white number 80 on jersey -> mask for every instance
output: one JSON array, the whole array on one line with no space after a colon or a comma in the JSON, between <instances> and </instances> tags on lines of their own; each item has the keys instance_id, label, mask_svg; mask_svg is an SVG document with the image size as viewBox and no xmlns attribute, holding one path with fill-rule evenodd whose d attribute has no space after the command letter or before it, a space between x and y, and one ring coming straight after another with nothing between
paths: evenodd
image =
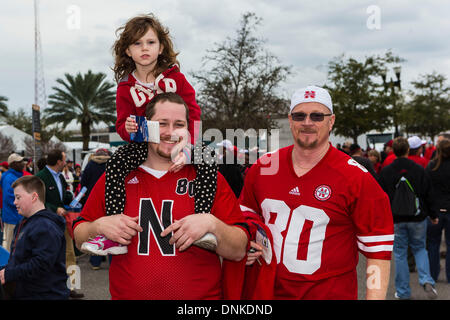
<instances>
[{"instance_id":1,"label":"white number 80 on jersey","mask_svg":"<svg viewBox=\"0 0 450 320\"><path fill-rule=\"evenodd\" d=\"M292 211L292 214L290 218L290 209L283 200L265 199L261 204L262 211L265 222L271 231L273 237L275 254L277 259L277 263L280 263L281 257L283 263L290 272L294 273L310 275L320 268L323 243L325 236L326 229L330 219L323 210L304 205L301 205ZM297 257L300 236L306 221L312 222L307 250L306 260L299 260ZM283 237L281 233L287 230L284 242L283 255L281 251L283 246ZM273 220L273 214L277 215Z\"/></svg>"}]
</instances>

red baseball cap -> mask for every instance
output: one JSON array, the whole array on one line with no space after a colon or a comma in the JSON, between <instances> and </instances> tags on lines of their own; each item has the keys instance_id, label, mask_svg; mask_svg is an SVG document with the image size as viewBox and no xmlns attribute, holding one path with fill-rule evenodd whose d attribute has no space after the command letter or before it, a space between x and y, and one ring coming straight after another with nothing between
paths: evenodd
<instances>
[{"instance_id":1,"label":"red baseball cap","mask_svg":"<svg viewBox=\"0 0 450 320\"><path fill-rule=\"evenodd\" d=\"M385 146L387 146L392 147L393 141L392 139L386 143L385 142Z\"/></svg>"}]
</instances>

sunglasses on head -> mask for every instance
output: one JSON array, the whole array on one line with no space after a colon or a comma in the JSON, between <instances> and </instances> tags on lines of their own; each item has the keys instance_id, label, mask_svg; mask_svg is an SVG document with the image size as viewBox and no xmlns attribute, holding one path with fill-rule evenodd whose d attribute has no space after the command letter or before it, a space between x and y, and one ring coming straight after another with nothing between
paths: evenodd
<instances>
[{"instance_id":1,"label":"sunglasses on head","mask_svg":"<svg viewBox=\"0 0 450 320\"><path fill-rule=\"evenodd\" d=\"M333 113L327 114L326 114L318 112L313 112L309 114L310 119L315 122L319 122L323 121L325 116L331 116L332 114ZM292 120L295 121L305 121L307 117L309 115L303 112L294 112L296 113L291 113Z\"/></svg>"}]
</instances>

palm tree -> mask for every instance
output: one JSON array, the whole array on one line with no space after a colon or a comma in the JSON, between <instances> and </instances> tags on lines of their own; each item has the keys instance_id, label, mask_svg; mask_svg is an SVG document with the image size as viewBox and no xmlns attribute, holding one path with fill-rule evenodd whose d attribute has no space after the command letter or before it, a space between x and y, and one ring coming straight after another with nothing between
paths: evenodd
<instances>
[{"instance_id":1,"label":"palm tree","mask_svg":"<svg viewBox=\"0 0 450 320\"><path fill-rule=\"evenodd\" d=\"M0 117L2 116L6 117L8 108L5 102L9 99L3 96L0 96Z\"/></svg>"},{"instance_id":2,"label":"palm tree","mask_svg":"<svg viewBox=\"0 0 450 320\"><path fill-rule=\"evenodd\" d=\"M9 125L13 126L18 129L32 135L32 117L30 113L26 111L22 108L17 109L19 110L13 111L7 111L4 116L5 118L4 122Z\"/></svg>"},{"instance_id":3,"label":"palm tree","mask_svg":"<svg viewBox=\"0 0 450 320\"><path fill-rule=\"evenodd\" d=\"M90 70L85 74L78 73L75 77L69 74L65 74L65 79L59 78L55 81L63 87L52 87L55 93L49 96L49 106L44 112L44 117L47 124L60 123L65 127L73 120L81 124L81 131L83 142L83 150L87 151L89 143L92 126L100 122L104 122L107 124L112 124L116 121L115 98L115 93L111 89L115 85L105 80L107 74L101 73L92 73Z\"/></svg>"}]
</instances>

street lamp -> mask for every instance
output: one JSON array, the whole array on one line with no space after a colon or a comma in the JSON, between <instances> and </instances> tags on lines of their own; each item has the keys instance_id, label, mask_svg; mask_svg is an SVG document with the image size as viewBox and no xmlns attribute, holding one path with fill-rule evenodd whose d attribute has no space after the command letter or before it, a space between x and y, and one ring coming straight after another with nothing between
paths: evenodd
<instances>
[{"instance_id":1,"label":"street lamp","mask_svg":"<svg viewBox=\"0 0 450 320\"><path fill-rule=\"evenodd\" d=\"M396 97L395 87L398 87L398 90L401 90L401 82L400 78L401 72L401 66L397 66L393 68L393 70L396 76L397 80L392 80L394 79L390 78L390 81L386 81L387 73L387 68L382 69L380 72L381 77L382 77L384 89L387 94L389 88L391 89L392 107L393 105L392 111L393 121L395 129L394 137L400 136L399 135L399 133L397 119L396 101L397 95Z\"/></svg>"}]
</instances>

